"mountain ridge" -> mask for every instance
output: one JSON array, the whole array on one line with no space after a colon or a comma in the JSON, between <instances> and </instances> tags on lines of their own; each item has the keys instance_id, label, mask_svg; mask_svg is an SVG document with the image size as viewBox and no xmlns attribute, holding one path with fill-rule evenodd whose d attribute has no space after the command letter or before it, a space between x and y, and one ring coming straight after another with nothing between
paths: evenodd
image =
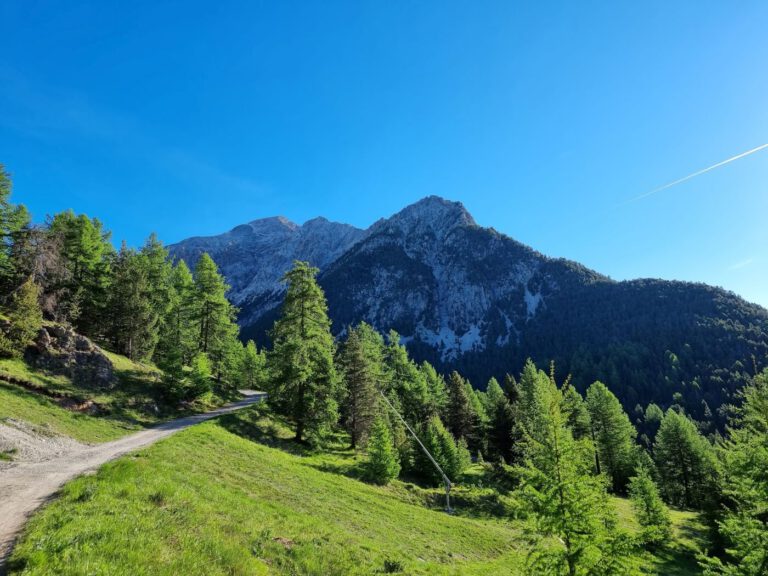
<instances>
[{"instance_id":1,"label":"mountain ridge","mask_svg":"<svg viewBox=\"0 0 768 576\"><path fill-rule=\"evenodd\" d=\"M751 356L761 365L768 356L768 310L724 290L697 283L651 279L617 281L572 260L549 257L492 228L480 227L462 203L430 195L363 230L319 217L298 225L279 217L252 221L219 236L190 239L169 247L172 255L193 263L202 251L210 252L233 287L230 296L241 309L240 320L244 335L267 345L267 332L277 316L284 288L279 280L295 259L306 260L321 270L317 280L325 290L335 333L342 333L347 325L364 320L382 332L395 329L416 359L429 361L445 372L458 368L482 388L489 377L516 372L528 356L542 364L554 360L559 368L571 373L580 388L596 378L606 380L629 409L640 400L670 405L681 393L690 412L708 412L702 401L719 406L730 399L747 376Z\"/></svg>"}]
</instances>

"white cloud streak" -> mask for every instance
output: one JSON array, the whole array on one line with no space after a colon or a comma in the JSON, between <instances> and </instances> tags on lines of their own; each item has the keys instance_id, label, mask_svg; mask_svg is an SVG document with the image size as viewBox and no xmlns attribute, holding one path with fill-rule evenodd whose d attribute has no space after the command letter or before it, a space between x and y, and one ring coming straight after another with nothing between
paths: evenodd
<instances>
[{"instance_id":1,"label":"white cloud streak","mask_svg":"<svg viewBox=\"0 0 768 576\"><path fill-rule=\"evenodd\" d=\"M640 195L630 199L620 204L621 206L641 200L689 180L732 162L768 148L768 143L767 143L736 155L693 173Z\"/></svg>"},{"instance_id":2,"label":"white cloud streak","mask_svg":"<svg viewBox=\"0 0 768 576\"><path fill-rule=\"evenodd\" d=\"M750 265L754 262L754 258L747 258L747 259L737 262L730 266L728 269L734 271L734 270L738 270L746 267Z\"/></svg>"}]
</instances>

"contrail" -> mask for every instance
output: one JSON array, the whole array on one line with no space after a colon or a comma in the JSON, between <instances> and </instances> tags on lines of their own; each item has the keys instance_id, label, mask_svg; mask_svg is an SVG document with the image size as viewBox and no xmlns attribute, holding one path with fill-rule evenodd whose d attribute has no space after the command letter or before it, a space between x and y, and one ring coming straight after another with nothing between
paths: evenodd
<instances>
[{"instance_id":1,"label":"contrail","mask_svg":"<svg viewBox=\"0 0 768 576\"><path fill-rule=\"evenodd\" d=\"M623 202L618 206L622 206L645 198L689 180L710 171L739 159L755 153L768 147L767 143L734 156L681 178Z\"/></svg>"}]
</instances>

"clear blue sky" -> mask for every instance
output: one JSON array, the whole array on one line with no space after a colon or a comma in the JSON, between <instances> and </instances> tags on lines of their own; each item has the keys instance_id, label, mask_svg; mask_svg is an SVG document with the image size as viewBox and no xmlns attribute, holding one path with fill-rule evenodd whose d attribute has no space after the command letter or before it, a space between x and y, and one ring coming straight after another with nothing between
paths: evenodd
<instances>
[{"instance_id":1,"label":"clear blue sky","mask_svg":"<svg viewBox=\"0 0 768 576\"><path fill-rule=\"evenodd\" d=\"M103 219L118 239L137 244L154 229L168 243L193 235L218 233L257 217L280 214L299 222L318 215L364 227L430 193L462 201L480 224L492 226L550 255L572 258L615 278L658 277L709 282L768 306L768 148L631 204L620 203L768 141L768 3L763 1L589 2L231 2L152 2L6 0L0 6L0 159L14 175L16 201L26 203L38 218L69 207Z\"/></svg>"}]
</instances>

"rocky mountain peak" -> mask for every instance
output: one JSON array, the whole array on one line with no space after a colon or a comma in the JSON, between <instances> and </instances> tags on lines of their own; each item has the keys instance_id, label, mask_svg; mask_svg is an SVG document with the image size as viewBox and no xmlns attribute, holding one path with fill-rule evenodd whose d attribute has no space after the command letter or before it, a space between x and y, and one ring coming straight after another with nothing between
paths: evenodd
<instances>
[{"instance_id":1,"label":"rocky mountain peak","mask_svg":"<svg viewBox=\"0 0 768 576\"><path fill-rule=\"evenodd\" d=\"M380 220L369 229L371 234L384 231L399 231L406 235L419 234L427 234L442 238L453 229L460 226L475 226L476 222L461 202L451 201L433 195L424 198L415 203L408 206L388 219Z\"/></svg>"}]
</instances>

